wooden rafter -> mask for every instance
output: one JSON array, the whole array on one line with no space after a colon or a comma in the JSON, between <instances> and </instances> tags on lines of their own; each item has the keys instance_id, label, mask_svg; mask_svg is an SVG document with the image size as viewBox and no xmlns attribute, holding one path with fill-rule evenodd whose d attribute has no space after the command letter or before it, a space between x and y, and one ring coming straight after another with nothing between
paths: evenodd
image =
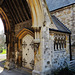
<instances>
[{"instance_id":1,"label":"wooden rafter","mask_svg":"<svg viewBox=\"0 0 75 75\"><path fill-rule=\"evenodd\" d=\"M20 12L25 22L26 19L25 19L24 13L23 13L22 9L18 0L16 0L16 3L17 3ZM20 1L21 1L21 0Z\"/></svg>"},{"instance_id":2,"label":"wooden rafter","mask_svg":"<svg viewBox=\"0 0 75 75\"><path fill-rule=\"evenodd\" d=\"M22 0L19 1L21 2L24 12L25 13L27 18L30 19L28 15L24 5L22 1Z\"/></svg>"},{"instance_id":3,"label":"wooden rafter","mask_svg":"<svg viewBox=\"0 0 75 75\"><path fill-rule=\"evenodd\" d=\"M17 19L18 22L20 22L20 21L17 15L15 10L14 9L12 4L11 1L8 0L11 8L12 8L12 9L14 13L13 13ZM11 12L12 12L12 11L11 10Z\"/></svg>"},{"instance_id":4,"label":"wooden rafter","mask_svg":"<svg viewBox=\"0 0 75 75\"><path fill-rule=\"evenodd\" d=\"M9 5L7 1L6 0L6 4L9 9L10 12L15 22L16 24L17 22L17 21L12 11L12 10Z\"/></svg>"},{"instance_id":5,"label":"wooden rafter","mask_svg":"<svg viewBox=\"0 0 75 75\"><path fill-rule=\"evenodd\" d=\"M31 19L31 12L28 4L26 0L23 0L23 3L27 13L30 19Z\"/></svg>"},{"instance_id":6,"label":"wooden rafter","mask_svg":"<svg viewBox=\"0 0 75 75\"><path fill-rule=\"evenodd\" d=\"M12 0L13 3L17 13L22 23L23 21L23 20L18 9L17 10L18 6L17 8L15 1L14 3L14 0Z\"/></svg>"}]
</instances>

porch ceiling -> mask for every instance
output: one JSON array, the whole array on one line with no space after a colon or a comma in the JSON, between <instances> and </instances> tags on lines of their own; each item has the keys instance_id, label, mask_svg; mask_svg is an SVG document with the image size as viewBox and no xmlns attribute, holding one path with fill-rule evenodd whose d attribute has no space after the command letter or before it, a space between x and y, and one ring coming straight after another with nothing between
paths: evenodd
<instances>
[{"instance_id":1,"label":"porch ceiling","mask_svg":"<svg viewBox=\"0 0 75 75\"><path fill-rule=\"evenodd\" d=\"M5 12L8 18L10 23L13 24L17 24L23 22L24 22L31 19L31 14L27 3L26 0L0 0L0 6Z\"/></svg>"}]
</instances>

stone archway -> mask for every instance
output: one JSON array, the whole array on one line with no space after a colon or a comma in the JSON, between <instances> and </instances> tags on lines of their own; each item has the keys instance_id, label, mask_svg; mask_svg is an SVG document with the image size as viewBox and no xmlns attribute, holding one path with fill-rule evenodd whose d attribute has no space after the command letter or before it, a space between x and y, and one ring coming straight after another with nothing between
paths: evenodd
<instances>
[{"instance_id":1,"label":"stone archway","mask_svg":"<svg viewBox=\"0 0 75 75\"><path fill-rule=\"evenodd\" d=\"M23 62L22 64L23 59L22 61L23 55L22 56L23 52L23 43L24 45L23 41L24 41L26 36L30 36L32 38L32 42L34 38L34 33L30 30L25 28L21 30L16 37L18 42L15 44L15 49L16 47L15 52L15 57L16 55L15 59L15 63L19 64L19 66L22 66ZM29 43L31 40L30 38L30 40ZM31 48L31 50L32 50L32 49ZM34 53L34 50L33 51Z\"/></svg>"},{"instance_id":2,"label":"stone archway","mask_svg":"<svg viewBox=\"0 0 75 75\"><path fill-rule=\"evenodd\" d=\"M44 59L43 55L44 51L46 48L45 48L46 46L48 50L49 49L48 44L49 44L48 39L49 41L49 29L48 29L50 22L51 24L50 18L48 14L49 14L47 9L46 6L45 0L25 0L23 1L27 1L28 4L31 11L32 23L30 27L31 30L33 27L35 35L34 38L34 44L36 45L35 54L35 66L33 71L33 75L37 74L37 71L39 75L40 75L41 72L44 72L45 68L44 70L45 66L44 68L45 65L43 64L45 60L42 59ZM21 56L23 55L20 55L21 51L21 46L22 48L21 43L21 39L19 39L23 37L27 34L30 34L31 36L32 32L30 31L22 28L26 28L25 25L27 24L20 22L22 21L17 21L17 23L14 28L15 35L13 32L14 36L13 34L14 37L12 41L13 41L13 43L14 47L13 45L11 48L12 50L12 47L13 47L13 51L14 52L11 51L12 53L10 56L13 54L14 55L10 58L14 57L12 58L15 58L15 63L17 63L17 55L18 57L19 64L23 63L19 60L21 60ZM19 29L23 30L17 35L17 36L16 38L16 33L19 32L18 28ZM12 8L11 2L7 2L9 6L9 4L10 4ZM17 15L18 16L16 12L14 16ZM16 8L17 11L17 8L13 6L15 8ZM19 14L20 17L19 18L22 16L20 15ZM16 5L14 3L12 4ZM19 28L16 27L19 26ZM16 0L12 1L14 2L14 1ZM16 31L17 28L17 32ZM14 54L15 52L15 56ZM40 67L39 65L40 63ZM26 20L25 21L26 23ZM45 36L46 35L48 36Z\"/></svg>"},{"instance_id":3,"label":"stone archway","mask_svg":"<svg viewBox=\"0 0 75 75\"><path fill-rule=\"evenodd\" d=\"M33 0L26 0L28 4L31 11L32 25L31 23L33 30L34 28L34 34L35 32L34 39L36 44L36 42L39 43L39 42L40 38L39 40L40 36L40 32L38 31L40 31L40 27L43 26L44 18L42 6L42 4L40 0L35 0L37 1ZM28 34L32 33L28 30L26 29L23 29L17 36L15 46L15 55L19 54L17 52L17 50L22 50L21 49L21 47L20 40L21 42L20 38L24 37L26 33ZM23 62L20 61L21 57L20 55L19 57L19 61L18 59L19 63L17 64L21 64ZM16 55L15 62L16 64L17 62L17 57ZM37 5L39 6L36 6ZM41 19L41 20L40 21L40 19ZM23 30L24 30L24 31L23 32ZM18 41L18 44L17 43ZM18 46L18 49L17 47ZM20 52L21 51L19 51L19 52ZM36 53L36 52L35 51L35 53Z\"/></svg>"},{"instance_id":4,"label":"stone archway","mask_svg":"<svg viewBox=\"0 0 75 75\"><path fill-rule=\"evenodd\" d=\"M10 34L8 33L11 33L11 30L9 21L7 16L3 10L4 9L0 8L0 16L4 24L4 29L6 37L7 50L7 59L9 62L9 56L10 58L9 51L10 53L9 49L10 51L10 45L8 41L10 41Z\"/></svg>"},{"instance_id":5,"label":"stone archway","mask_svg":"<svg viewBox=\"0 0 75 75\"><path fill-rule=\"evenodd\" d=\"M4 9L0 8L0 16L4 24L5 32L10 32L11 31L10 26L10 24L7 16L3 10Z\"/></svg>"},{"instance_id":6,"label":"stone archway","mask_svg":"<svg viewBox=\"0 0 75 75\"><path fill-rule=\"evenodd\" d=\"M24 36L22 40L22 66L29 69L34 69L34 44L33 40L34 38L29 34L28 34Z\"/></svg>"},{"instance_id":7,"label":"stone archway","mask_svg":"<svg viewBox=\"0 0 75 75\"><path fill-rule=\"evenodd\" d=\"M31 11L32 23L32 27L38 27L42 26L42 25L44 21L44 15L42 7L42 1L40 0L26 0L29 6ZM40 21L40 19L41 19L41 20Z\"/></svg>"}]
</instances>

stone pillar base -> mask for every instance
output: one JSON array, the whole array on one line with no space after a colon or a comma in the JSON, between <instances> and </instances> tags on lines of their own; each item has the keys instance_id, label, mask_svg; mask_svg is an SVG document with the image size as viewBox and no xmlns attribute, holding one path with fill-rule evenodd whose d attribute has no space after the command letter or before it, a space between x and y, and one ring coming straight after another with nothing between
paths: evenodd
<instances>
[{"instance_id":1,"label":"stone pillar base","mask_svg":"<svg viewBox=\"0 0 75 75\"><path fill-rule=\"evenodd\" d=\"M33 70L32 73L32 75L51 75L51 70L48 70L44 72L40 72L40 71Z\"/></svg>"},{"instance_id":2,"label":"stone pillar base","mask_svg":"<svg viewBox=\"0 0 75 75\"><path fill-rule=\"evenodd\" d=\"M4 66L4 68L8 69L9 70L15 68L15 64L13 62L9 62L7 60Z\"/></svg>"},{"instance_id":3,"label":"stone pillar base","mask_svg":"<svg viewBox=\"0 0 75 75\"><path fill-rule=\"evenodd\" d=\"M9 70L10 69L9 66L10 62L6 61L4 67L5 68Z\"/></svg>"}]
</instances>

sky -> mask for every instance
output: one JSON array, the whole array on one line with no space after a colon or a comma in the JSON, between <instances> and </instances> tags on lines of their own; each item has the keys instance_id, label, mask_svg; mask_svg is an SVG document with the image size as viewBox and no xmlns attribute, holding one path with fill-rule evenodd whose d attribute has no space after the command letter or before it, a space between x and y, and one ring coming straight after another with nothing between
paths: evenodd
<instances>
[{"instance_id":1,"label":"sky","mask_svg":"<svg viewBox=\"0 0 75 75\"><path fill-rule=\"evenodd\" d=\"M4 33L4 26L2 21L0 17L0 34L3 30Z\"/></svg>"}]
</instances>

